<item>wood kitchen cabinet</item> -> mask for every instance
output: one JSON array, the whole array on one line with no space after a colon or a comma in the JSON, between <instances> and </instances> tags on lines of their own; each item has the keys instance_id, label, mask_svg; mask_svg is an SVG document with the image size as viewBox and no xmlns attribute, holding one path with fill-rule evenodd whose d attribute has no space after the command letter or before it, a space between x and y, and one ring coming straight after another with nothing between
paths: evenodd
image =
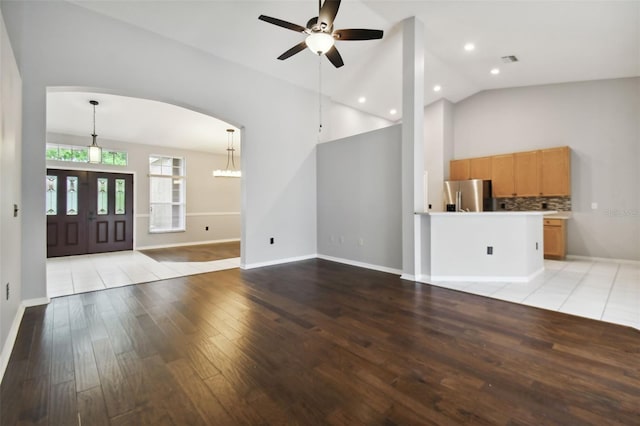
<instances>
[{"instance_id":1,"label":"wood kitchen cabinet","mask_svg":"<svg viewBox=\"0 0 640 426\"><path fill-rule=\"evenodd\" d=\"M568 196L571 194L570 185L570 151L569 147L560 147L558 148L544 149L540 151L540 188L539 195L544 196Z\"/></svg>"},{"instance_id":2,"label":"wood kitchen cabinet","mask_svg":"<svg viewBox=\"0 0 640 426\"><path fill-rule=\"evenodd\" d=\"M515 196L514 173L515 154L506 154L491 157L491 175L493 195L495 197L503 198Z\"/></svg>"},{"instance_id":3,"label":"wood kitchen cabinet","mask_svg":"<svg viewBox=\"0 0 640 426\"><path fill-rule=\"evenodd\" d=\"M528 152L520 152L514 154L514 181L515 193L517 197L523 197L538 196L540 192L539 156L540 151L530 151Z\"/></svg>"},{"instance_id":4,"label":"wood kitchen cabinet","mask_svg":"<svg viewBox=\"0 0 640 426\"><path fill-rule=\"evenodd\" d=\"M460 160L450 160L450 180L465 180L470 179L470 159L464 159Z\"/></svg>"},{"instance_id":5,"label":"wood kitchen cabinet","mask_svg":"<svg viewBox=\"0 0 640 426\"><path fill-rule=\"evenodd\" d=\"M470 179L478 179L489 180L492 178L491 173L491 157L480 157L476 158L470 158Z\"/></svg>"},{"instance_id":6,"label":"wood kitchen cabinet","mask_svg":"<svg viewBox=\"0 0 640 426\"><path fill-rule=\"evenodd\" d=\"M544 258L549 259L564 260L566 255L566 229L565 220L561 219L544 219L543 222Z\"/></svg>"},{"instance_id":7,"label":"wood kitchen cabinet","mask_svg":"<svg viewBox=\"0 0 640 426\"><path fill-rule=\"evenodd\" d=\"M493 196L499 198L520 197L557 196L570 196L570 147L560 147L540 150L513 153L493 156L450 161L450 180L479 179L488 179L492 180Z\"/></svg>"}]
</instances>

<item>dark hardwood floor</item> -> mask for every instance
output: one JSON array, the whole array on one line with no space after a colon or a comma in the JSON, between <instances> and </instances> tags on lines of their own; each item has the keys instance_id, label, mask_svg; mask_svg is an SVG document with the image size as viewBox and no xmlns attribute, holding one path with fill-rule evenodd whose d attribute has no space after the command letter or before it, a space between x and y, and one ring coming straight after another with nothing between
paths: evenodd
<instances>
[{"instance_id":1,"label":"dark hardwood floor","mask_svg":"<svg viewBox=\"0 0 640 426\"><path fill-rule=\"evenodd\" d=\"M203 262L240 257L240 241L232 242L185 246L157 249L141 250L140 252L152 258L157 261L186 262Z\"/></svg>"},{"instance_id":2,"label":"dark hardwood floor","mask_svg":"<svg viewBox=\"0 0 640 426\"><path fill-rule=\"evenodd\" d=\"M401 280L396 276L319 260L307 261L247 271L237 269L57 298L47 306L27 308L0 391L0 424L75 425L233 425L284 424L448 425L465 423L487 425L640 425L640 331L629 328Z\"/></svg>"}]
</instances>

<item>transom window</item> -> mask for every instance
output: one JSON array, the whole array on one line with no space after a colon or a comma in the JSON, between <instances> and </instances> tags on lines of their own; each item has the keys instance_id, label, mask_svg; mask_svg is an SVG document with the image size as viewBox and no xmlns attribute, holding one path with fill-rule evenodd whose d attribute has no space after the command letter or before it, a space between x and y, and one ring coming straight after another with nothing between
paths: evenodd
<instances>
[{"instance_id":1,"label":"transom window","mask_svg":"<svg viewBox=\"0 0 640 426\"><path fill-rule=\"evenodd\" d=\"M88 160L88 147L47 143L46 146L46 159L51 160L86 163ZM128 156L126 151L111 150L103 148L102 153L102 160L100 164L122 166L127 166L128 162Z\"/></svg>"}]
</instances>

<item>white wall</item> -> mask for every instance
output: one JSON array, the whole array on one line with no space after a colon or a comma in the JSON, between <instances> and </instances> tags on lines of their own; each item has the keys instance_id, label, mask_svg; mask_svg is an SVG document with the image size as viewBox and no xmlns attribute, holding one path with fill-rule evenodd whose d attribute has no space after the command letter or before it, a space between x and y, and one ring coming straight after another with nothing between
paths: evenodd
<instances>
[{"instance_id":1,"label":"white wall","mask_svg":"<svg viewBox=\"0 0 640 426\"><path fill-rule=\"evenodd\" d=\"M400 271L402 267L401 196L401 174L400 165L401 127L398 125L318 145L317 163L318 177L318 254L347 261L363 263L381 269Z\"/></svg>"},{"instance_id":2,"label":"white wall","mask_svg":"<svg viewBox=\"0 0 640 426\"><path fill-rule=\"evenodd\" d=\"M28 253L29 265L23 265L24 298L32 298L45 296L45 221L42 188L46 165L44 156L46 88L50 86L70 86L168 102L220 118L243 129L242 169L243 173L242 255L245 266L310 255L316 253L316 195L315 144L317 140L317 95L260 73L65 2L25 2L3 1L1 5L24 82L23 185L22 195L24 204L23 253ZM276 244L269 245L269 237L275 237Z\"/></svg>"},{"instance_id":3,"label":"white wall","mask_svg":"<svg viewBox=\"0 0 640 426\"><path fill-rule=\"evenodd\" d=\"M21 302L22 297L21 262L21 232L23 207L21 201L20 185L21 181L21 95L22 83L6 31L3 18L0 13L0 381L4 373L17 332L23 309ZM14 218L14 203L21 209ZM6 284L10 285L9 299L6 296Z\"/></svg>"},{"instance_id":4,"label":"white wall","mask_svg":"<svg viewBox=\"0 0 640 426\"><path fill-rule=\"evenodd\" d=\"M139 249L151 246L164 246L234 239L240 239L241 181L236 178L214 178L211 173L215 169L224 169L226 165L226 156L175 148L170 148L99 138L98 142L103 148L120 150L128 152L128 167L46 160L47 168L99 170L134 173L134 184L135 204L134 208L135 222L134 246ZM149 156L155 154L184 158L186 166L186 232L156 233L152 234L148 232L149 207L149 195L148 162ZM53 143L86 146L90 143L90 136L85 137L52 133L47 133L47 143Z\"/></svg>"},{"instance_id":5,"label":"white wall","mask_svg":"<svg viewBox=\"0 0 640 426\"><path fill-rule=\"evenodd\" d=\"M444 98L425 107L424 112L425 146L424 150L425 162L425 170L428 174L427 189L427 204L431 204L432 207L430 211L437 212L443 211L443 181L448 178L449 168L449 160L451 159L453 147L452 124L452 103Z\"/></svg>"},{"instance_id":6,"label":"white wall","mask_svg":"<svg viewBox=\"0 0 640 426\"><path fill-rule=\"evenodd\" d=\"M573 255L640 260L640 112L640 78L619 79L570 83L485 91L457 103L454 108L454 158L474 157L568 145L572 149L571 180L573 218L568 221L568 253ZM598 204L597 211L590 208L593 202Z\"/></svg>"},{"instance_id":7,"label":"white wall","mask_svg":"<svg viewBox=\"0 0 640 426\"><path fill-rule=\"evenodd\" d=\"M347 106L329 101L323 100L323 113L324 119L322 131L319 136L320 142L325 142L344 138L391 126L395 123L376 116L359 111Z\"/></svg>"}]
</instances>

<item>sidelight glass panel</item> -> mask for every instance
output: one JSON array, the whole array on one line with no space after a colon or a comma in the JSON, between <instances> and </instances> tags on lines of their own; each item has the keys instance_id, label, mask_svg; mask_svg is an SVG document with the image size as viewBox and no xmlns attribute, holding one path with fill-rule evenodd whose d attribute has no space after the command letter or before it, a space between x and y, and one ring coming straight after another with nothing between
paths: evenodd
<instances>
[{"instance_id":1,"label":"sidelight glass panel","mask_svg":"<svg viewBox=\"0 0 640 426\"><path fill-rule=\"evenodd\" d=\"M125 179L115 179L116 196L115 205L115 214L125 214Z\"/></svg>"},{"instance_id":2,"label":"sidelight glass panel","mask_svg":"<svg viewBox=\"0 0 640 426\"><path fill-rule=\"evenodd\" d=\"M98 187L97 196L97 215L108 215L108 178L97 178L97 189Z\"/></svg>"},{"instance_id":3,"label":"sidelight glass panel","mask_svg":"<svg viewBox=\"0 0 640 426\"><path fill-rule=\"evenodd\" d=\"M67 206L66 215L78 215L78 177L74 176L69 176L66 178L67 190L66 198Z\"/></svg>"},{"instance_id":4,"label":"sidelight glass panel","mask_svg":"<svg viewBox=\"0 0 640 426\"><path fill-rule=\"evenodd\" d=\"M57 215L57 176L52 176L46 175L46 215Z\"/></svg>"}]
</instances>

